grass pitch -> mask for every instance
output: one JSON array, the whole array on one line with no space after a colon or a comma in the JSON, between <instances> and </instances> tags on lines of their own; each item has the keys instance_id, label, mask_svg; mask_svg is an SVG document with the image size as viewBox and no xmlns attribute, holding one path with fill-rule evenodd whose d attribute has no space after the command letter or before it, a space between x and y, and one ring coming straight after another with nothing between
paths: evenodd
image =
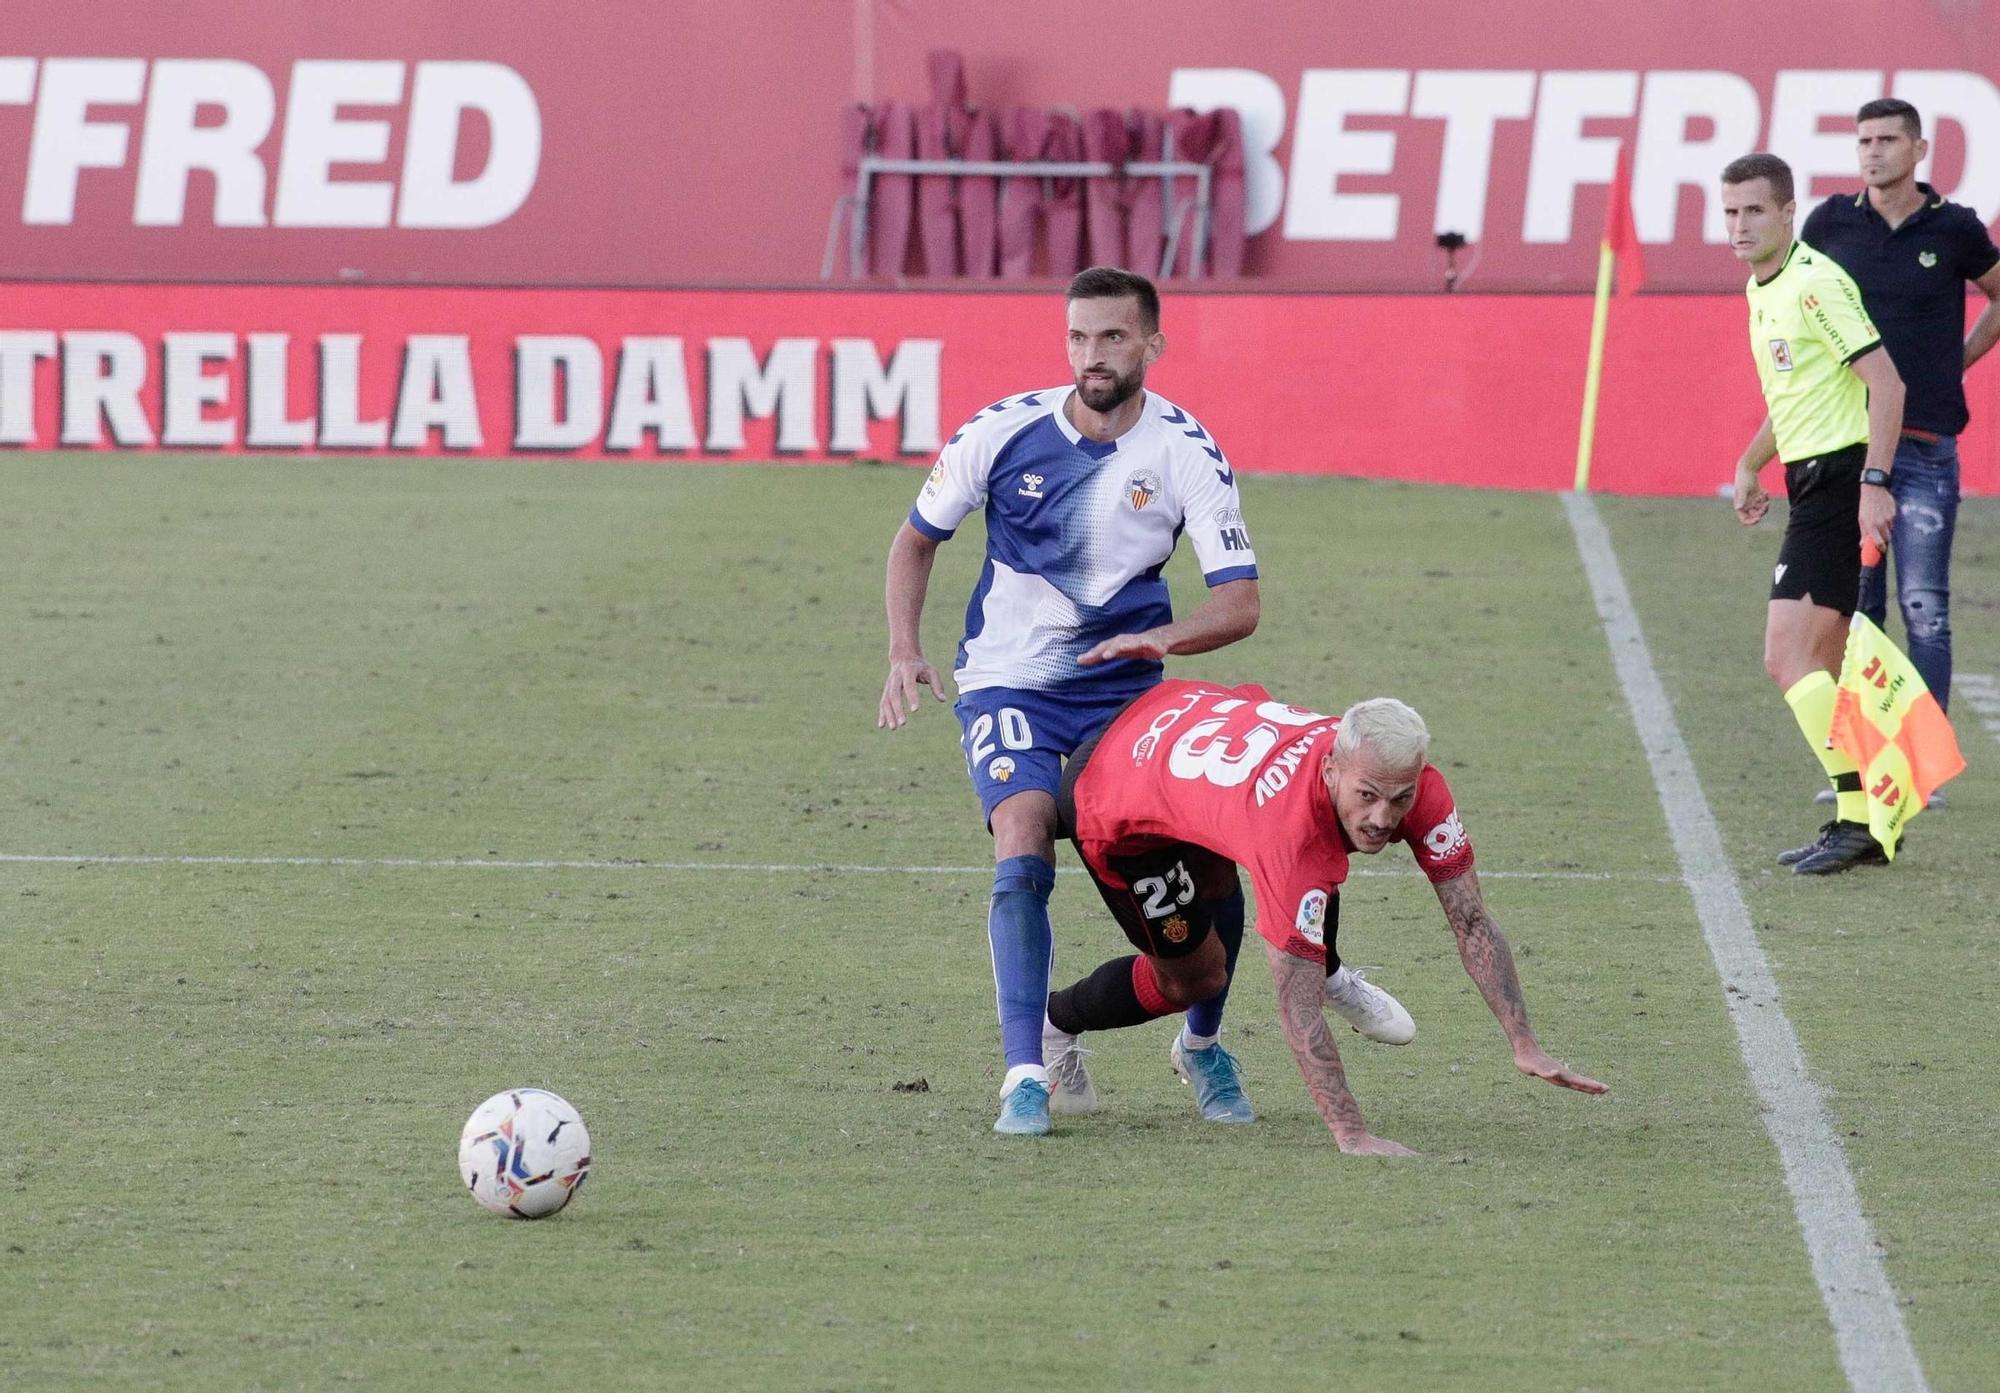
<instances>
[{"instance_id":1,"label":"grass pitch","mask_svg":"<svg viewBox=\"0 0 2000 1393\"><path fill-rule=\"evenodd\" d=\"M1265 576L1265 623L1251 641L1172 670L1266 685L1326 710L1381 691L1406 696L1430 719L1545 1043L1615 1089L1593 1101L1518 1078L1422 881L1393 850L1350 885L1341 943L1412 1008L1420 1038L1399 1051L1345 1037L1352 1084L1374 1128L1425 1153L1413 1163L1343 1159L1311 1109L1274 1023L1265 968L1248 954L1228 1020L1262 1119L1247 1130L1203 1126L1166 1064L1167 1023L1092 1042L1103 1111L1038 1144L992 1137L999 1062L983 924L989 853L944 706L893 737L872 729L882 671L881 556L921 477L913 471L38 456L3 463L0 853L75 859L0 863L0 1068L14 1125L0 1135L0 1388L469 1389L543 1379L587 1389L1293 1389L1305 1382L1419 1390L1844 1388L1831 1333L1559 506L1547 497L1248 476L1243 489ZM1803 883L1768 862L1814 827L1816 769L1757 663L1773 527L1745 535L1714 501L1601 503L1793 1021L1831 1104L1933 1390L1983 1388L2000 1349L1991 1294L1996 1147L1991 737L1960 711L1969 770L1893 869ZM553 1086L581 1107L595 1139L595 1175L569 1212L538 1225L500 1222L457 1192L456 1129L480 1098L515 1082ZM1955 616L1961 669L1992 672L2000 628L1992 503L1962 516ZM1125 949L1085 882L1057 888L1058 981ZM943 550L925 626L930 657L946 667L980 550L976 524ZM1200 585L1185 557L1169 566L1185 609ZM104 863L86 857L216 857L208 863Z\"/></svg>"}]
</instances>

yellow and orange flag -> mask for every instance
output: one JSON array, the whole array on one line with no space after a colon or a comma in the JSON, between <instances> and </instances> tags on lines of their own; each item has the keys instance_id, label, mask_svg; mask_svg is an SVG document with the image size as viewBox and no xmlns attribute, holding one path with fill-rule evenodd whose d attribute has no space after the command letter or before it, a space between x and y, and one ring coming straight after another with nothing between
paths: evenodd
<instances>
[{"instance_id":1,"label":"yellow and orange flag","mask_svg":"<svg viewBox=\"0 0 2000 1393\"><path fill-rule=\"evenodd\" d=\"M1857 610L1851 619L1829 739L1831 746L1847 753L1860 768L1871 832L1892 860L1906 823L1923 809L1930 795L1966 767L1948 718L1911 662L1873 622ZM1864 565L1877 564L1881 552L1864 542Z\"/></svg>"}]
</instances>

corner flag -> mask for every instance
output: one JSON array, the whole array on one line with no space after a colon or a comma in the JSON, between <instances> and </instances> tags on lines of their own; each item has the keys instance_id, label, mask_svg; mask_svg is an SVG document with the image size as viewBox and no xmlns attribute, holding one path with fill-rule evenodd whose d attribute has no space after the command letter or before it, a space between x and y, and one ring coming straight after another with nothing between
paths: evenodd
<instances>
[{"instance_id":1,"label":"corner flag","mask_svg":"<svg viewBox=\"0 0 2000 1393\"><path fill-rule=\"evenodd\" d=\"M1580 493L1588 490L1610 301L1615 268L1617 292L1621 299L1632 294L1644 281L1643 257L1632 211L1630 166L1627 148L1622 142L1616 156L1613 178L1608 193L1605 230L1601 244L1586 371L1573 490Z\"/></svg>"},{"instance_id":2,"label":"corner flag","mask_svg":"<svg viewBox=\"0 0 2000 1393\"><path fill-rule=\"evenodd\" d=\"M1830 745L1847 753L1860 768L1871 832L1892 860L1906 822L1923 809L1930 794L1966 767L1948 718L1913 665L1874 623L1857 609L1851 620L1829 738ZM1871 540L1863 542L1864 566L1879 564L1881 552Z\"/></svg>"},{"instance_id":3,"label":"corner flag","mask_svg":"<svg viewBox=\"0 0 2000 1393\"><path fill-rule=\"evenodd\" d=\"M1602 244L1603 249L1613 254L1616 262L1617 293L1622 297L1630 295L1643 285L1645 276L1642 244L1637 233L1631 198L1632 184L1628 148L1622 141L1616 155L1613 179L1609 192L1606 223Z\"/></svg>"}]
</instances>

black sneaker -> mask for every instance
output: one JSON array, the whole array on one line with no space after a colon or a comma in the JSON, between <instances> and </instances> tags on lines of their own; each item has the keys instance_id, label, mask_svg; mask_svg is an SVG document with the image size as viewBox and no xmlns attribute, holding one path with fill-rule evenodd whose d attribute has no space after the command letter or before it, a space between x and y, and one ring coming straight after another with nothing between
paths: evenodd
<instances>
[{"instance_id":1,"label":"black sneaker","mask_svg":"<svg viewBox=\"0 0 2000 1393\"><path fill-rule=\"evenodd\" d=\"M1828 838L1840 824L1837 820L1823 823L1812 841L1802 846L1779 853L1776 858L1778 865L1791 866L1803 861L1820 850Z\"/></svg>"},{"instance_id":2,"label":"black sneaker","mask_svg":"<svg viewBox=\"0 0 2000 1393\"><path fill-rule=\"evenodd\" d=\"M1792 865L1794 874L1821 875L1838 873L1856 866L1888 864L1888 856L1865 824L1853 822L1835 823L1819 847L1810 854Z\"/></svg>"}]
</instances>

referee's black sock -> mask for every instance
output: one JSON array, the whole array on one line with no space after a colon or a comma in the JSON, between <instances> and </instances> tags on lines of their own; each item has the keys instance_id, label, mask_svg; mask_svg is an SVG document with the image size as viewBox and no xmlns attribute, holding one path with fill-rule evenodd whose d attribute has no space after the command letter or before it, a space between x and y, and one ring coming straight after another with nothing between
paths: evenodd
<instances>
[{"instance_id":1,"label":"referee's black sock","mask_svg":"<svg viewBox=\"0 0 2000 1393\"><path fill-rule=\"evenodd\" d=\"M1142 1000L1134 973L1143 971L1150 986L1152 979L1150 965L1136 955L1109 961L1070 986L1049 994L1047 1009L1048 1021L1066 1034L1075 1035L1089 1031L1122 1028L1143 1023L1171 1011L1150 1009ZM1154 991L1156 1003L1165 1006Z\"/></svg>"}]
</instances>

